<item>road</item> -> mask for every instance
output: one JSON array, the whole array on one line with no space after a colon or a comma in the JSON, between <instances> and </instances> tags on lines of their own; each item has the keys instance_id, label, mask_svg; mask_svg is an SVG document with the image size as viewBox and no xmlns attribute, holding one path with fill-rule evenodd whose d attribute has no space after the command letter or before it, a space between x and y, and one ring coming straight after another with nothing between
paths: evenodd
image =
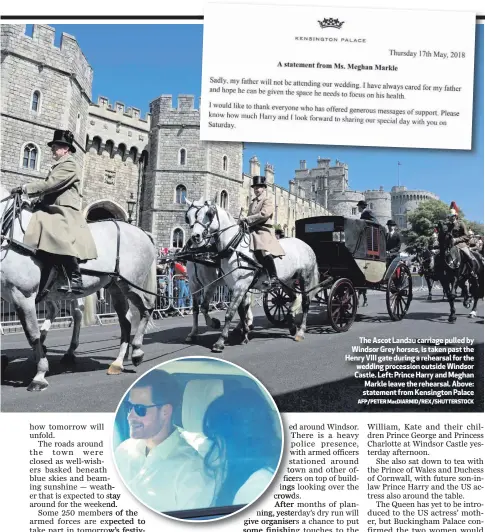
<instances>
[{"instance_id":1,"label":"road","mask_svg":"<svg viewBox=\"0 0 485 532\"><path fill-rule=\"evenodd\" d=\"M392 322L387 314L384 293L369 294L369 306L359 309L357 320L347 333L336 334L325 321L324 307L313 306L305 341L298 343L292 340L284 329L270 329L260 306L255 308L255 328L248 346L228 345L223 353L216 356L240 365L261 380L275 398L282 411L355 411L357 389L360 384L354 379L355 365L345 361L345 355L351 352L351 346L359 344L359 337L434 338L470 337L483 344L483 301L479 302L477 319L470 319L460 300L457 304L458 319L455 325L447 324L448 306L437 294L432 302L426 301L424 292L416 292L407 317L401 322ZM10 360L2 382L2 410L20 412L113 412L125 392L136 378L149 369L170 359L188 356L214 356L209 349L216 340L218 333L203 326L196 345L188 345L183 342L191 327L192 316L155 320L156 328L145 336L145 358L143 364L136 369L128 362L122 375L108 376L106 371L111 361L116 357L119 340L117 325L82 328L77 362L73 369L66 369L59 361L69 343L71 329L55 329L50 332L47 341L50 372L47 376L50 385L44 392L30 393L25 390L35 373L35 367L25 359L30 351L23 333L2 336L2 351ZM221 320L223 314L215 313Z\"/></svg>"}]
</instances>

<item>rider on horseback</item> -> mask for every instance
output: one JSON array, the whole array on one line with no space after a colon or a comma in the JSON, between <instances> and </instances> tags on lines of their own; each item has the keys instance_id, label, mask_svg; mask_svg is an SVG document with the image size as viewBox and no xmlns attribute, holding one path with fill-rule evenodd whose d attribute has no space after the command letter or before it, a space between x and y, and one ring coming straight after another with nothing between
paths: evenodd
<instances>
[{"instance_id":1,"label":"rider on horseback","mask_svg":"<svg viewBox=\"0 0 485 532\"><path fill-rule=\"evenodd\" d=\"M468 245L469 237L466 226L463 221L458 218L458 208L453 200L450 206L450 212L448 226L453 238L452 243L460 250L465 261L469 266L473 277L477 278L476 272L479 271L479 265Z\"/></svg>"},{"instance_id":2,"label":"rider on horseback","mask_svg":"<svg viewBox=\"0 0 485 532\"><path fill-rule=\"evenodd\" d=\"M267 287L275 286L279 284L274 261L274 257L281 257L285 255L283 248L275 237L272 224L268 222L272 219L274 211L274 203L267 193L267 186L265 176L253 176L253 182L252 187L255 195L249 208L248 216L239 220L241 224L247 223L249 227L252 237L252 244L251 249L255 251L256 258L268 272L269 280L262 283Z\"/></svg>"},{"instance_id":3,"label":"rider on horseback","mask_svg":"<svg viewBox=\"0 0 485 532\"><path fill-rule=\"evenodd\" d=\"M52 141L47 144L51 149L55 162L45 180L38 180L12 189L11 193L23 193L37 199L33 206L33 215L24 236L24 243L38 249L42 254L41 260L49 265L59 265L63 270L69 282L65 285L58 290L80 294L84 292L78 261L97 258L97 250L86 221L81 211L81 172L73 156L77 149L73 144L74 136L70 131L56 130ZM46 276L51 271L49 267L44 269L41 283L45 288Z\"/></svg>"}]
</instances>

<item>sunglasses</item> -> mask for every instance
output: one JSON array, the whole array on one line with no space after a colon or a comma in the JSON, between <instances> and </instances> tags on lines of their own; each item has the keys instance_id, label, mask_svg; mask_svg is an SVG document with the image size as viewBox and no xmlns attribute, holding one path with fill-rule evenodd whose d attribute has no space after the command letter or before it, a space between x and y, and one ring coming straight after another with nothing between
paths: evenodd
<instances>
[{"instance_id":1,"label":"sunglasses","mask_svg":"<svg viewBox=\"0 0 485 532\"><path fill-rule=\"evenodd\" d=\"M129 415L133 408L137 416L141 417L145 417L147 413L148 408L165 406L163 405L166 403L158 404L145 405L141 404L134 404L130 402L127 402L128 412Z\"/></svg>"}]
</instances>

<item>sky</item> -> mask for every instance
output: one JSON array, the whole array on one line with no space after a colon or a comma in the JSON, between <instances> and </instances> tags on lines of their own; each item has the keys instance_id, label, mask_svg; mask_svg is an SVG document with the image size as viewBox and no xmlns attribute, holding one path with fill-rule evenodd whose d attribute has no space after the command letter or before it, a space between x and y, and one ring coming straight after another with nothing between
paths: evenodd
<instances>
[{"instance_id":1,"label":"sky","mask_svg":"<svg viewBox=\"0 0 485 532\"><path fill-rule=\"evenodd\" d=\"M315 167L318 156L348 163L350 189L361 191L383 187L387 190L398 183L399 167L399 183L411 190L429 190L449 204L453 199L468 219L483 222L484 200L484 71L484 25L477 25L477 39L474 99L473 147L472 151L454 150L407 149L245 143L244 158L244 171L249 172L249 159L255 154L263 167L266 162L274 165L276 183L288 188L288 181L293 178L300 160L306 160L308 168ZM100 95L108 97L110 102L121 101L127 106L140 107L142 116L149 110L149 102L162 94L173 94L175 106L177 94L194 94L197 102L200 95L201 87L203 25L197 24L77 24L73 25L54 25L58 47L62 31L75 36L94 72L92 98L95 103ZM28 35L32 28L27 26Z\"/></svg>"}]
</instances>

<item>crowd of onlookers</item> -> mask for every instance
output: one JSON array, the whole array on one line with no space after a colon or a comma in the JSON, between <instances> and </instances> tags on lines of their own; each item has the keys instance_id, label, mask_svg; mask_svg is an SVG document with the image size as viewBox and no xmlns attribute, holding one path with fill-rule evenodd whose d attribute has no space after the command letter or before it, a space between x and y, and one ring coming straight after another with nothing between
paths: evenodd
<instances>
[{"instance_id":1,"label":"crowd of onlookers","mask_svg":"<svg viewBox=\"0 0 485 532\"><path fill-rule=\"evenodd\" d=\"M158 290L159 295L156 308L161 309L168 315L173 314L188 314L192 312L192 298L190 292L186 265L181 261L173 262L166 259L170 252L166 247L161 252L157 268Z\"/></svg>"}]
</instances>

